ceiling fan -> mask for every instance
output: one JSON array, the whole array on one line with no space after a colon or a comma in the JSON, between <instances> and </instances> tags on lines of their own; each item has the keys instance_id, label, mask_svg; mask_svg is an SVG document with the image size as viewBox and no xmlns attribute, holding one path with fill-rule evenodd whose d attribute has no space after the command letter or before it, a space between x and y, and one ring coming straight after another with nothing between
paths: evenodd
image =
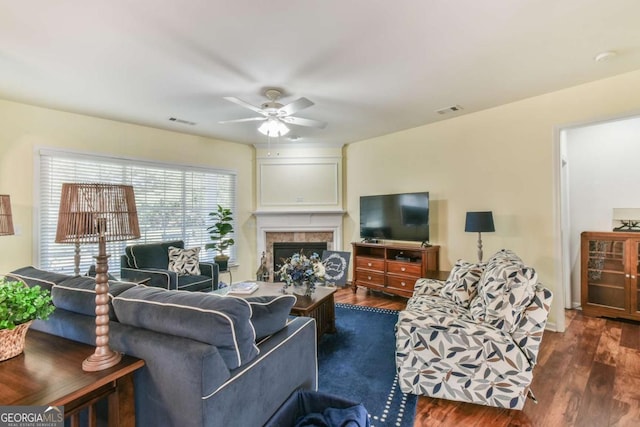
<instances>
[{"instance_id":1,"label":"ceiling fan","mask_svg":"<svg viewBox=\"0 0 640 427\"><path fill-rule=\"evenodd\" d=\"M283 136L290 131L286 124L291 124L300 126L313 127L322 129L326 127L326 122L293 116L296 112L314 105L308 98L302 97L295 101L286 105L277 102L282 95L281 91L277 89L266 89L265 96L270 100L258 107L235 97L224 97L224 99L249 109L261 115L262 116L231 120L220 121L221 124L246 122L253 121L265 121L258 129L263 134L271 137L278 136Z\"/></svg>"}]
</instances>

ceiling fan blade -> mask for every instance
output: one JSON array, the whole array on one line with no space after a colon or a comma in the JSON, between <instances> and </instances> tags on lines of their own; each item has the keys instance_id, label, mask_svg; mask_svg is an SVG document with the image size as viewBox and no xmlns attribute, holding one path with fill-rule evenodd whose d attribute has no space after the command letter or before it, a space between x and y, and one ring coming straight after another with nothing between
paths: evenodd
<instances>
[{"instance_id":1,"label":"ceiling fan blade","mask_svg":"<svg viewBox=\"0 0 640 427\"><path fill-rule=\"evenodd\" d=\"M237 119L231 120L221 121L217 122L220 124L233 123L247 122L254 121L262 121L267 120L267 117L253 117L251 118Z\"/></svg>"},{"instance_id":2,"label":"ceiling fan blade","mask_svg":"<svg viewBox=\"0 0 640 427\"><path fill-rule=\"evenodd\" d=\"M290 124L302 126L313 127L324 129L328 123L324 122L310 119L295 117L288 116L282 118L283 121Z\"/></svg>"},{"instance_id":3,"label":"ceiling fan blade","mask_svg":"<svg viewBox=\"0 0 640 427\"><path fill-rule=\"evenodd\" d=\"M236 104L244 107L261 114L266 116L266 113L259 107L253 105L247 102L235 97L224 97L225 100L232 102Z\"/></svg>"},{"instance_id":4,"label":"ceiling fan blade","mask_svg":"<svg viewBox=\"0 0 640 427\"><path fill-rule=\"evenodd\" d=\"M302 97L297 100L282 107L277 111L281 117L292 115L296 112L315 104L307 98Z\"/></svg>"}]
</instances>

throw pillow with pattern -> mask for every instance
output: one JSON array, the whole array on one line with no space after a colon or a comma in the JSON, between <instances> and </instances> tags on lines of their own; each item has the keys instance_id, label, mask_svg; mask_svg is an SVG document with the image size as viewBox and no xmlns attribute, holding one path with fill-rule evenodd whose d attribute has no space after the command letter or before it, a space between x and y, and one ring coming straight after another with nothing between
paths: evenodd
<instances>
[{"instance_id":1,"label":"throw pillow with pattern","mask_svg":"<svg viewBox=\"0 0 640 427\"><path fill-rule=\"evenodd\" d=\"M470 263L461 259L456 262L440 293L441 297L449 299L461 306L468 308L470 302L477 294L477 289L484 270L484 264L478 264Z\"/></svg>"},{"instance_id":2,"label":"throw pillow with pattern","mask_svg":"<svg viewBox=\"0 0 640 427\"><path fill-rule=\"evenodd\" d=\"M200 247L185 249L178 248L171 246L168 249L168 255L169 261L168 266L168 270L178 273L178 275L201 275L199 267L199 253L201 249Z\"/></svg>"},{"instance_id":3,"label":"throw pillow with pattern","mask_svg":"<svg viewBox=\"0 0 640 427\"><path fill-rule=\"evenodd\" d=\"M482 276L477 297L471 304L471 313L476 320L487 322L498 328L510 333L514 331L520 321L523 312L535 296L535 289L538 277L534 269L525 265L519 257L509 250L502 250L490 259Z\"/></svg>"}]
</instances>

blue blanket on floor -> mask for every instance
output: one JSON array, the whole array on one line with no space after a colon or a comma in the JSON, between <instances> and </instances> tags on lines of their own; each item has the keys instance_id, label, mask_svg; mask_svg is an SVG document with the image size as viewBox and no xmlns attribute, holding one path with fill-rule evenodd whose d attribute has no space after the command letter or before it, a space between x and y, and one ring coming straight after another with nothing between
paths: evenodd
<instances>
[{"instance_id":1,"label":"blue blanket on floor","mask_svg":"<svg viewBox=\"0 0 640 427\"><path fill-rule=\"evenodd\" d=\"M363 405L359 404L348 408L327 408L321 413L311 413L304 416L297 420L295 427L369 427L370 423L367 411Z\"/></svg>"}]
</instances>

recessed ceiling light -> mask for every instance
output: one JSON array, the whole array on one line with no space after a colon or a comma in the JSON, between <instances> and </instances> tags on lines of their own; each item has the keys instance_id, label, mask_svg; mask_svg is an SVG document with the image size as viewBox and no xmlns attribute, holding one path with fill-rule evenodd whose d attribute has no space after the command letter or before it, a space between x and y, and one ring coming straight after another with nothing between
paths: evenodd
<instances>
[{"instance_id":1,"label":"recessed ceiling light","mask_svg":"<svg viewBox=\"0 0 640 427\"><path fill-rule=\"evenodd\" d=\"M614 51L605 51L597 54L593 59L597 62L603 62L608 60L616 56L618 52Z\"/></svg>"}]
</instances>

